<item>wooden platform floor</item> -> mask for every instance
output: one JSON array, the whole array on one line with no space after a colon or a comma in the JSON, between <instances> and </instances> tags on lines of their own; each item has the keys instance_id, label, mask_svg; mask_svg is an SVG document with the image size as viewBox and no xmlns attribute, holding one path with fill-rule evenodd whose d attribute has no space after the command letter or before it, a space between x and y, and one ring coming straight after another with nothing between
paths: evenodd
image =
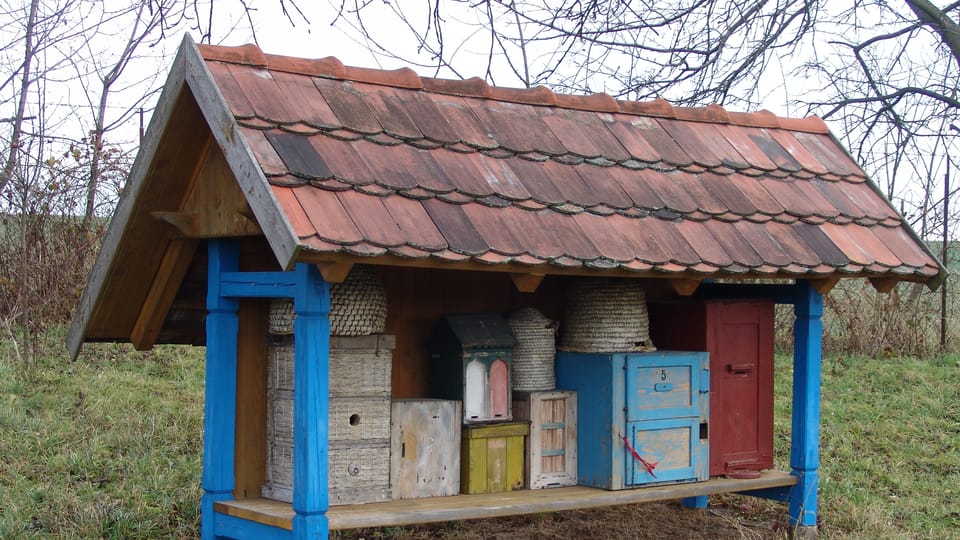
<instances>
[{"instance_id":1,"label":"wooden platform floor","mask_svg":"<svg viewBox=\"0 0 960 540\"><path fill-rule=\"evenodd\" d=\"M628 490L612 491L580 486L501 493L399 500L386 502L337 506L331 507L327 513L330 530L403 525L537 513L676 499L720 493L728 493L789 486L796 484L796 477L781 471L766 471L757 479L717 478L702 482L637 488ZM290 504L259 498L216 502L214 507L217 512L289 530L294 513Z\"/></svg>"}]
</instances>

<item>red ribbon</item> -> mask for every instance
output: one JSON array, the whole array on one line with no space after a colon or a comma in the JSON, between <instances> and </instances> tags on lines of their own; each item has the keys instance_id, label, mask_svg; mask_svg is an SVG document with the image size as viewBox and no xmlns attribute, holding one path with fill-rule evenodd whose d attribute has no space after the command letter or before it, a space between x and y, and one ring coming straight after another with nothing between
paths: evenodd
<instances>
[{"instance_id":1,"label":"red ribbon","mask_svg":"<svg viewBox=\"0 0 960 540\"><path fill-rule=\"evenodd\" d=\"M631 445L625 436L621 435L619 436L623 441L626 447L637 461L641 463L649 474L654 478L656 478L654 471L655 467L660 463L658 462L654 462L652 463L647 461L639 455L639 454Z\"/></svg>"}]
</instances>

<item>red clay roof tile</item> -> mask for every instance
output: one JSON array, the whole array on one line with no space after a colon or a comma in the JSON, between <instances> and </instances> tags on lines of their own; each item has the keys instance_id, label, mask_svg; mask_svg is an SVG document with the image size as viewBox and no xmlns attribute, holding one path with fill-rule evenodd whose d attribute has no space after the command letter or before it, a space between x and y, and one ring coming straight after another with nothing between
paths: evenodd
<instances>
[{"instance_id":1,"label":"red clay roof tile","mask_svg":"<svg viewBox=\"0 0 960 540\"><path fill-rule=\"evenodd\" d=\"M803 276L837 273L919 279L938 275L940 267L818 118L785 119L766 112L736 113L714 105L703 108L676 108L661 99L643 103L615 100L606 95L560 96L545 88L513 89L492 87L479 79L449 81L421 77L409 69L386 71L342 66L335 58L308 60L265 55L255 47L232 48L200 46L213 79L241 127L240 132L272 185L276 199L304 248L315 252L424 258L446 261L579 267L719 275Z\"/></svg>"}]
</instances>

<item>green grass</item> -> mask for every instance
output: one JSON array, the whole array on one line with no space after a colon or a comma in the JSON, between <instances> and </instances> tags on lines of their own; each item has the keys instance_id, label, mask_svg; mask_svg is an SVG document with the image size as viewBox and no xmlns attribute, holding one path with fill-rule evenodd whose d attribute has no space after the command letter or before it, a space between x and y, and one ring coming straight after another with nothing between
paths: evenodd
<instances>
[{"instance_id":1,"label":"green grass","mask_svg":"<svg viewBox=\"0 0 960 540\"><path fill-rule=\"evenodd\" d=\"M195 536L199 521L199 487L202 420L203 372L202 350L163 347L151 354L138 354L125 347L104 345L94 347L77 362L67 362L64 354L41 362L25 374L12 364L11 356L0 357L0 538L150 538Z\"/></svg>"},{"instance_id":2,"label":"green grass","mask_svg":"<svg viewBox=\"0 0 960 540\"><path fill-rule=\"evenodd\" d=\"M823 538L960 538L960 413L960 355L927 360L903 358L829 357L823 361L820 490L820 531ZM779 357L777 369L777 409L778 467L786 469L789 458L791 357Z\"/></svg>"},{"instance_id":3,"label":"green grass","mask_svg":"<svg viewBox=\"0 0 960 540\"><path fill-rule=\"evenodd\" d=\"M0 342L0 538L196 538L199 521L203 378L202 348L159 348L151 354L135 353L127 347L109 345L89 346L78 362L67 362L61 349L23 373L15 364L7 343ZM960 372L960 355L935 359L842 357L825 358L823 366L820 523L821 538L960 538ZM790 357L777 358L776 435L778 468L788 469L791 372Z\"/></svg>"}]
</instances>

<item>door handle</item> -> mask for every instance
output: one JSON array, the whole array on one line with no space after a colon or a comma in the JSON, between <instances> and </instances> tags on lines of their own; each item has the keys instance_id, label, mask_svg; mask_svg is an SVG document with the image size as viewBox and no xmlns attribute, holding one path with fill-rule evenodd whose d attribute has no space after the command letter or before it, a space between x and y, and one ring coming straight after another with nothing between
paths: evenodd
<instances>
[{"instance_id":1,"label":"door handle","mask_svg":"<svg viewBox=\"0 0 960 540\"><path fill-rule=\"evenodd\" d=\"M728 371L733 374L747 374L751 372L756 368L756 364L751 362L752 363L731 363L727 365Z\"/></svg>"}]
</instances>

